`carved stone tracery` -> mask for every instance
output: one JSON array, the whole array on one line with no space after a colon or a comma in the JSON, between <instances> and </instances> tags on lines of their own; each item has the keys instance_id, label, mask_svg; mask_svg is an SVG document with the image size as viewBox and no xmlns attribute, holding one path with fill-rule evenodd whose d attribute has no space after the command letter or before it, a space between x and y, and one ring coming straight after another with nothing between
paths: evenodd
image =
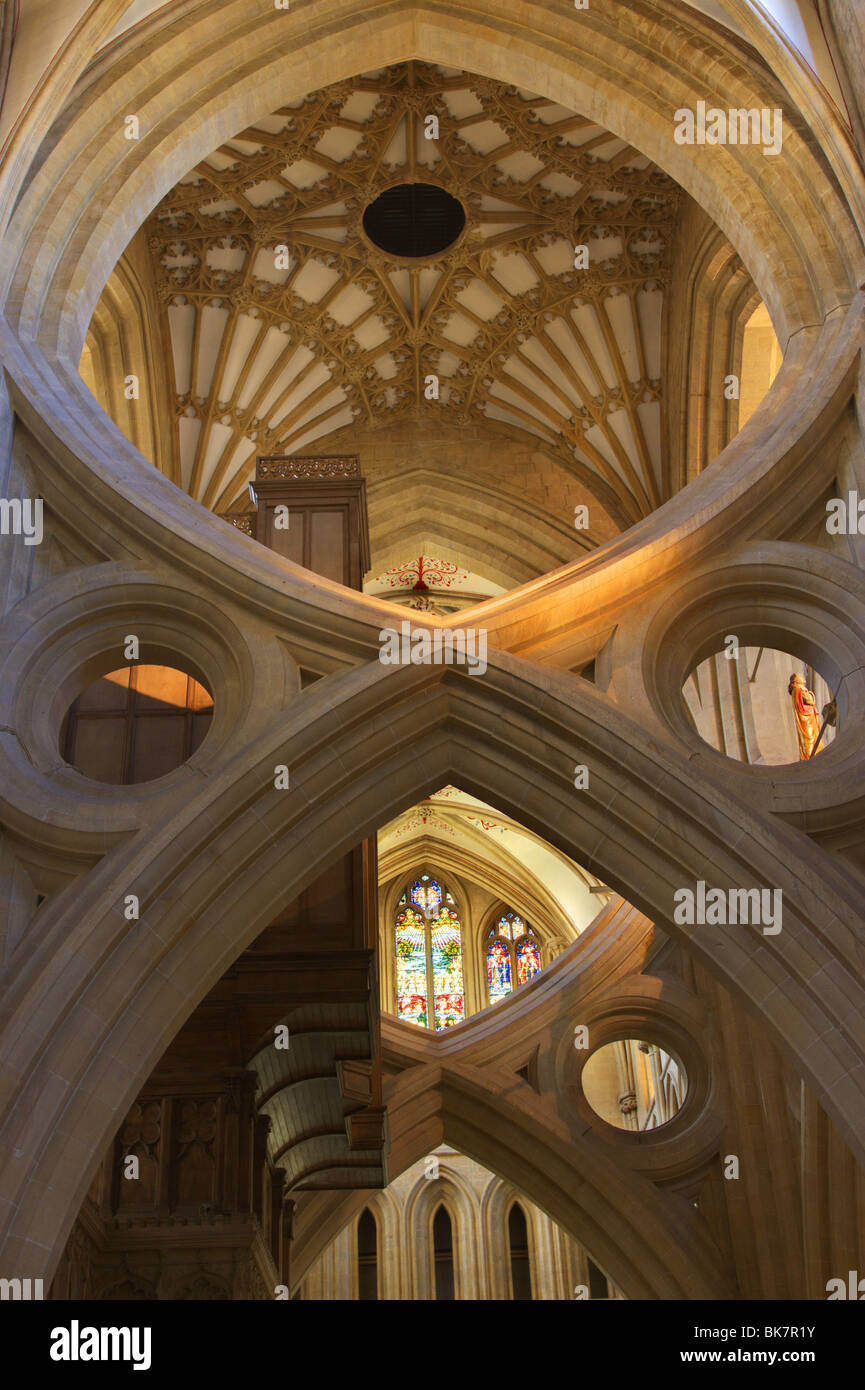
<instances>
[{"instance_id":1,"label":"carved stone tracery","mask_svg":"<svg viewBox=\"0 0 865 1390\"><path fill-rule=\"evenodd\" d=\"M316 92L239 133L197 166L152 213L146 228L166 335L186 380L177 382L175 440L184 485L205 503L223 511L237 504L257 453L294 452L342 427L445 414L448 421L494 420L507 432L535 437L575 474L613 490L624 514L635 519L659 504L661 390L649 364L661 361L659 296L665 287L680 192L673 181L621 140L554 102L474 76L412 61ZM362 212L384 189L405 181L438 183L464 204L467 225L451 248L430 258L402 262L373 245L362 231ZM441 379L439 399L426 400L423 382L433 372ZM589 268L574 269L575 247L590 247ZM424 138L426 115L439 117L439 139Z\"/></svg>"}]
</instances>

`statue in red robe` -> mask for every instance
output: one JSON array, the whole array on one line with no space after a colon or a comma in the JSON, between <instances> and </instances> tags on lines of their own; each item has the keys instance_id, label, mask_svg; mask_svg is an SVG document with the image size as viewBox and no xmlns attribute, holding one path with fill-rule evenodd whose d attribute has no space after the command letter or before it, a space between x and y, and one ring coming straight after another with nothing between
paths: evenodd
<instances>
[{"instance_id":1,"label":"statue in red robe","mask_svg":"<svg viewBox=\"0 0 865 1390\"><path fill-rule=\"evenodd\" d=\"M798 674L792 674L788 684L788 693L791 695L798 739L800 760L807 760L819 748L820 720L816 707L815 694L807 688L804 677Z\"/></svg>"}]
</instances>

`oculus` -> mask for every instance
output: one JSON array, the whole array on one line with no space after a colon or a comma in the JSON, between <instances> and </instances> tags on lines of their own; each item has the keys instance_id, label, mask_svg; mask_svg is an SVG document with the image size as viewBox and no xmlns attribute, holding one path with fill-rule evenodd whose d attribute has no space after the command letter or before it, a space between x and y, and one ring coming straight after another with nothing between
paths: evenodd
<instances>
[{"instance_id":1,"label":"oculus","mask_svg":"<svg viewBox=\"0 0 865 1390\"><path fill-rule=\"evenodd\" d=\"M158 665L135 664L110 672L90 685L71 705L60 733L60 748L65 761L93 780L116 784L134 784L154 780L178 768L198 749L210 727L214 703L209 691L185 671Z\"/></svg>"},{"instance_id":2,"label":"oculus","mask_svg":"<svg viewBox=\"0 0 865 1390\"><path fill-rule=\"evenodd\" d=\"M628 1039L604 1044L589 1056L582 1071L581 1082L584 1096L597 1115L617 1128L641 1131L656 1129L672 1120L683 1105L687 1091L687 1078L680 1060L655 1044L644 1040Z\"/></svg>"},{"instance_id":3,"label":"oculus","mask_svg":"<svg viewBox=\"0 0 865 1390\"><path fill-rule=\"evenodd\" d=\"M835 698L841 687L832 688L820 672L800 658L775 648L740 645L733 634L725 638L725 648L712 654L695 667L684 684L682 692L690 722L704 741L729 758L756 765L782 765L811 760L828 747L839 731L839 715Z\"/></svg>"},{"instance_id":4,"label":"oculus","mask_svg":"<svg viewBox=\"0 0 865 1390\"><path fill-rule=\"evenodd\" d=\"M450 247L457 239L465 226L466 216L461 203L441 187L423 183L402 183L387 189L367 207L363 215L363 226L367 236L379 249L399 258L420 258L434 256Z\"/></svg>"}]
</instances>

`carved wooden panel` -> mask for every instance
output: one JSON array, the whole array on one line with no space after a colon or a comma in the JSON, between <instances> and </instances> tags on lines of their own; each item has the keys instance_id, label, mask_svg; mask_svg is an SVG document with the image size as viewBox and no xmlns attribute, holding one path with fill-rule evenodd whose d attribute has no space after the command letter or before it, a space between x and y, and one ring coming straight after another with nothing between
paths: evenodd
<instances>
[{"instance_id":1,"label":"carved wooden panel","mask_svg":"<svg viewBox=\"0 0 865 1390\"><path fill-rule=\"evenodd\" d=\"M162 1134L162 1108L159 1102L151 1101L133 1106L120 1133L119 1153L120 1173L117 1188L117 1205L119 1209L156 1206L159 1199L160 1146ZM137 1157L139 1176L137 1180L125 1177L123 1171L125 1158L129 1155Z\"/></svg>"},{"instance_id":2,"label":"carved wooden panel","mask_svg":"<svg viewBox=\"0 0 865 1390\"><path fill-rule=\"evenodd\" d=\"M358 456L338 457L298 456L259 459L253 491L258 507L255 537L269 548L319 575L359 590L370 563L365 481L360 477Z\"/></svg>"},{"instance_id":3,"label":"carved wooden panel","mask_svg":"<svg viewBox=\"0 0 865 1390\"><path fill-rule=\"evenodd\" d=\"M217 1169L215 1147L217 1131L217 1105L215 1100L185 1100L176 1101L175 1132L175 1149L172 1167L172 1207L193 1206L215 1202L217 1198Z\"/></svg>"}]
</instances>

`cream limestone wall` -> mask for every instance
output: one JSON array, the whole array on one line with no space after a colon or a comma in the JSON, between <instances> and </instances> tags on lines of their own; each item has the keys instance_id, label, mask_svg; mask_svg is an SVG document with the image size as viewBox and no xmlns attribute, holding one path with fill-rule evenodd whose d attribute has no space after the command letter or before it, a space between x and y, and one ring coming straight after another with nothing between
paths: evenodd
<instances>
[{"instance_id":1,"label":"cream limestone wall","mask_svg":"<svg viewBox=\"0 0 865 1390\"><path fill-rule=\"evenodd\" d=\"M747 423L773 383L781 364L781 350L765 305L759 304L746 322L743 336L738 421L740 429Z\"/></svg>"},{"instance_id":2,"label":"cream limestone wall","mask_svg":"<svg viewBox=\"0 0 865 1390\"><path fill-rule=\"evenodd\" d=\"M569 1300L590 1297L589 1259L584 1250L531 1202L484 1167L447 1146L441 1146L398 1177L382 1193L371 1193L365 1207L376 1217L378 1298L385 1300L434 1299L432 1222L435 1211L444 1203L451 1219L454 1249L455 1291L457 1300L508 1300L513 1298L507 1216L514 1202L519 1202L527 1222L532 1293L534 1300ZM304 1300L358 1299L357 1217L330 1244L307 1273L296 1296ZM608 1282L606 1297L621 1297ZM594 1279L605 1283L599 1270Z\"/></svg>"}]
</instances>

